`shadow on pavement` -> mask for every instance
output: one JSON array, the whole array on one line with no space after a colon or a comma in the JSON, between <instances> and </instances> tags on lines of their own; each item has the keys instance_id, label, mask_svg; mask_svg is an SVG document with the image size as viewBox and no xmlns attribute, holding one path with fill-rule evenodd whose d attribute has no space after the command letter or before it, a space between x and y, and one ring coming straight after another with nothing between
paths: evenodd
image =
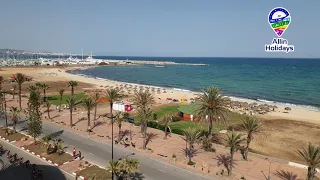
<instances>
[{"instance_id":1,"label":"shadow on pavement","mask_svg":"<svg viewBox=\"0 0 320 180\"><path fill-rule=\"evenodd\" d=\"M145 179L144 175L141 173L137 173L133 174L130 178L132 180L141 180Z\"/></svg>"},{"instance_id":2,"label":"shadow on pavement","mask_svg":"<svg viewBox=\"0 0 320 180\"><path fill-rule=\"evenodd\" d=\"M64 131L65 130L60 130L62 131L58 131L54 133L49 134L48 136L52 137L50 138L55 138L61 135Z\"/></svg>"},{"instance_id":3,"label":"shadow on pavement","mask_svg":"<svg viewBox=\"0 0 320 180\"><path fill-rule=\"evenodd\" d=\"M9 164L9 166L7 165L1 170L0 171L0 179L6 180L32 180L32 172L31 167L27 168L27 167L23 165ZM47 165L37 165L37 169L43 170L42 171L42 177L37 178L37 179L42 180L66 180L66 178L62 172L56 167Z\"/></svg>"}]
</instances>

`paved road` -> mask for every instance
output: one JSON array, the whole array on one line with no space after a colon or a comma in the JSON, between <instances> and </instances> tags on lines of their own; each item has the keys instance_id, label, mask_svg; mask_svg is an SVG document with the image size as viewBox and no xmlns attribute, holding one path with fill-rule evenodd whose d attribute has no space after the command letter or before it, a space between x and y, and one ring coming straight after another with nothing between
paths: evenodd
<instances>
[{"instance_id":1,"label":"paved road","mask_svg":"<svg viewBox=\"0 0 320 180\"><path fill-rule=\"evenodd\" d=\"M35 163L39 169L43 170L43 178L41 179L48 180L72 180L75 178L74 177L61 171L60 169L47 163L47 162L40 159L6 142L1 139L0 140L0 144L2 144L6 150L10 150L11 154L17 153L18 157L22 157L25 159L23 160L28 160L32 163ZM0 179L3 180L7 179L8 180L31 180L31 169L29 169L24 166L23 166L16 164L9 164L8 159L5 154L1 154L0 159L4 161L5 167L1 172L0 170Z\"/></svg>"},{"instance_id":2,"label":"paved road","mask_svg":"<svg viewBox=\"0 0 320 180\"><path fill-rule=\"evenodd\" d=\"M50 123L43 121L43 132L45 135L54 134L59 135L63 139L64 143L67 147L67 151L71 152L74 145L79 151L81 151L85 158L85 160L92 162L102 167L106 167L108 165L108 161L111 160L111 145L97 140L89 138L82 134L75 133L71 131L60 128ZM165 179L170 180L205 180L210 179L203 176L186 170L157 160L141 154L136 154L131 157L137 159L140 163L140 172L144 174L141 175L144 177L139 179L156 180L161 180ZM122 148L114 147L114 158L117 159L126 155L130 155L132 152ZM22 130L26 129L26 122L17 125L17 130ZM5 121L0 121L0 125L4 125Z\"/></svg>"}]
</instances>

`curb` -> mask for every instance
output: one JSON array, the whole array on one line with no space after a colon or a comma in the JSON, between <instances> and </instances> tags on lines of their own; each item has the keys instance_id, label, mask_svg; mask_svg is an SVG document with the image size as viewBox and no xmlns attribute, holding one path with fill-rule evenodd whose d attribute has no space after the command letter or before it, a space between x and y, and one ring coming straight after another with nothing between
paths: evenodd
<instances>
[{"instance_id":1,"label":"curb","mask_svg":"<svg viewBox=\"0 0 320 180\"><path fill-rule=\"evenodd\" d=\"M73 161L75 160L72 160L59 164L52 162L54 161L49 160L45 157L30 151L30 150L23 147L20 148L38 157L39 158L44 160L51 164L53 164L55 166L60 166L68 163Z\"/></svg>"},{"instance_id":2,"label":"curb","mask_svg":"<svg viewBox=\"0 0 320 180\"><path fill-rule=\"evenodd\" d=\"M73 175L80 178L82 180L88 180L88 178L86 178L77 174L74 172L71 174Z\"/></svg>"},{"instance_id":3,"label":"curb","mask_svg":"<svg viewBox=\"0 0 320 180\"><path fill-rule=\"evenodd\" d=\"M289 162L288 165L293 167L305 169L308 169L308 166L305 165L292 162ZM315 169L317 170L315 171L320 172L320 169L318 168Z\"/></svg>"},{"instance_id":4,"label":"curb","mask_svg":"<svg viewBox=\"0 0 320 180\"><path fill-rule=\"evenodd\" d=\"M10 143L16 142L16 140L11 141L1 136L0 137L0 138Z\"/></svg>"}]
</instances>

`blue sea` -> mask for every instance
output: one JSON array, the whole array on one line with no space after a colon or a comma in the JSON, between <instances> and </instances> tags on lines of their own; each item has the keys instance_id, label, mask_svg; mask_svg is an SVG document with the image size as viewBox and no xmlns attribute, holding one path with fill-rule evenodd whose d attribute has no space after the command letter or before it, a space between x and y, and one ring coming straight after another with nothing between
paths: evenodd
<instances>
[{"instance_id":1,"label":"blue sea","mask_svg":"<svg viewBox=\"0 0 320 180\"><path fill-rule=\"evenodd\" d=\"M138 60L147 60L170 61L181 63L202 63L209 64L209 66L196 66L170 65L165 68L157 68L153 65L125 66L104 66L80 70L71 71L71 73L82 74L93 77L119 81L164 87L169 88L178 88L197 92L204 88L211 86L217 87L227 95L240 98L255 100L272 103L283 104L290 106L301 106L318 110L320 109L320 59L292 59L286 58L282 59L272 58L207 58L163 57L118 57L102 56L97 58L101 59Z\"/></svg>"}]
</instances>

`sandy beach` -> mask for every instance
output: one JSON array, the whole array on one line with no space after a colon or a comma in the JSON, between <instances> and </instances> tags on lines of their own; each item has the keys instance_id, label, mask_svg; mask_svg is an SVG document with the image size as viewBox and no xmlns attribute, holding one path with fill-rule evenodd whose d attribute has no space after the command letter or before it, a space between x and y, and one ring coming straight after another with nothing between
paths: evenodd
<instances>
[{"instance_id":1,"label":"sandy beach","mask_svg":"<svg viewBox=\"0 0 320 180\"><path fill-rule=\"evenodd\" d=\"M276 172L279 168L298 174L300 177L305 176L305 170L288 166L287 161L300 163L304 163L294 151L302 147L306 147L309 141L318 144L319 142L320 116L320 112L299 108L292 107L290 111L283 110L286 107L277 105L278 109L262 115L256 115L264 120L261 132L256 134L250 148L253 152L271 157L279 158L280 160L276 159L272 162L276 164L273 168L272 172ZM65 71L83 67L60 68L52 67L20 67L18 68L1 68L0 72L4 77L8 77L12 74L19 72L33 77L33 81L24 83L23 86L23 94L27 94L27 87L36 82L45 82L51 86L46 93L49 95L58 94L57 89L63 88L67 90L66 94L70 93L67 86L67 82L71 80L78 81L80 86L75 89L77 93L92 89L105 89L109 87L121 87L128 83L101 79L91 78L85 76L72 74ZM186 159L181 150L185 144L179 135L173 134L169 141L163 140L163 138L158 138L152 142L149 146L155 152L150 155L159 158L156 154L165 154L169 156L176 154L179 160L176 164L187 169L191 169L186 164ZM237 161L239 164L235 170L240 178L243 174L250 179L261 179L260 174L260 170L265 170L268 166L268 161L263 157L259 159L260 155L251 158L250 165L242 161L240 155L237 153ZM170 102L170 104L189 104L190 98L194 98L198 95L193 92L188 92L165 88L161 88L160 93L156 92L153 94L156 100L156 105L155 109L159 109L169 103L165 98L182 99L187 99L187 102ZM208 158L212 159L213 153L202 151L199 146L199 154L194 159L198 164L194 170L203 174L202 168L204 163L211 170L211 175L214 176L215 172L220 172L223 167L216 166L216 160L210 160L208 163ZM49 122L55 123L59 123L63 122L63 127L67 129L69 121L69 111L64 111L60 113L52 109L51 113L53 118ZM77 119L76 125L72 130L81 129L83 133L87 127L86 122L81 120L85 115L84 109L80 109L74 112L75 121ZM95 138L101 139L100 135L104 135L106 129L111 128L107 124L104 119L99 119L100 125L94 128ZM137 135L134 140L140 148L142 140L139 134L139 127L132 127L129 123L125 123L123 129L129 129L133 128ZM110 105L103 103L98 107L98 114L105 114ZM224 147L216 146L217 151L223 154L228 152ZM160 130L149 128L148 132L153 132L159 135L164 134ZM17 101L10 100L7 106L17 106ZM11 84L6 82L3 89L11 89ZM124 87L125 93L130 96L134 94L131 90L130 94ZM26 106L27 99L23 98L22 106ZM257 163L259 163L259 169L255 168ZM44 112L44 120L48 120ZM250 168L244 170L242 167ZM144 85L136 85L139 87Z\"/></svg>"},{"instance_id":2,"label":"sandy beach","mask_svg":"<svg viewBox=\"0 0 320 180\"><path fill-rule=\"evenodd\" d=\"M130 84L130 83L101 79L92 78L84 76L67 73L66 71L79 68L87 68L85 67L79 67L57 68L53 67L49 68L39 67L22 67L20 68L4 68L0 71L2 75L7 76L17 72L20 72L30 76L34 77L34 81L41 82L51 82L68 81L72 80L88 84L93 84L90 88L103 89L111 86L116 87L120 87L120 85ZM283 119L303 121L320 124L320 111L309 109L294 107L289 107L292 109L289 111L285 111L285 107L277 104L278 108L276 111L272 111L266 114L262 115L256 115L264 119ZM190 99L197 97L197 93L188 91L177 90L166 88L161 88L160 93L155 93L157 105L168 104L167 98L178 99L186 99L189 100L181 104L188 104ZM248 103L253 102L251 99ZM139 87L144 85L136 85ZM261 102L257 102L258 104L262 104ZM136 84L131 84L134 86Z\"/></svg>"}]
</instances>

